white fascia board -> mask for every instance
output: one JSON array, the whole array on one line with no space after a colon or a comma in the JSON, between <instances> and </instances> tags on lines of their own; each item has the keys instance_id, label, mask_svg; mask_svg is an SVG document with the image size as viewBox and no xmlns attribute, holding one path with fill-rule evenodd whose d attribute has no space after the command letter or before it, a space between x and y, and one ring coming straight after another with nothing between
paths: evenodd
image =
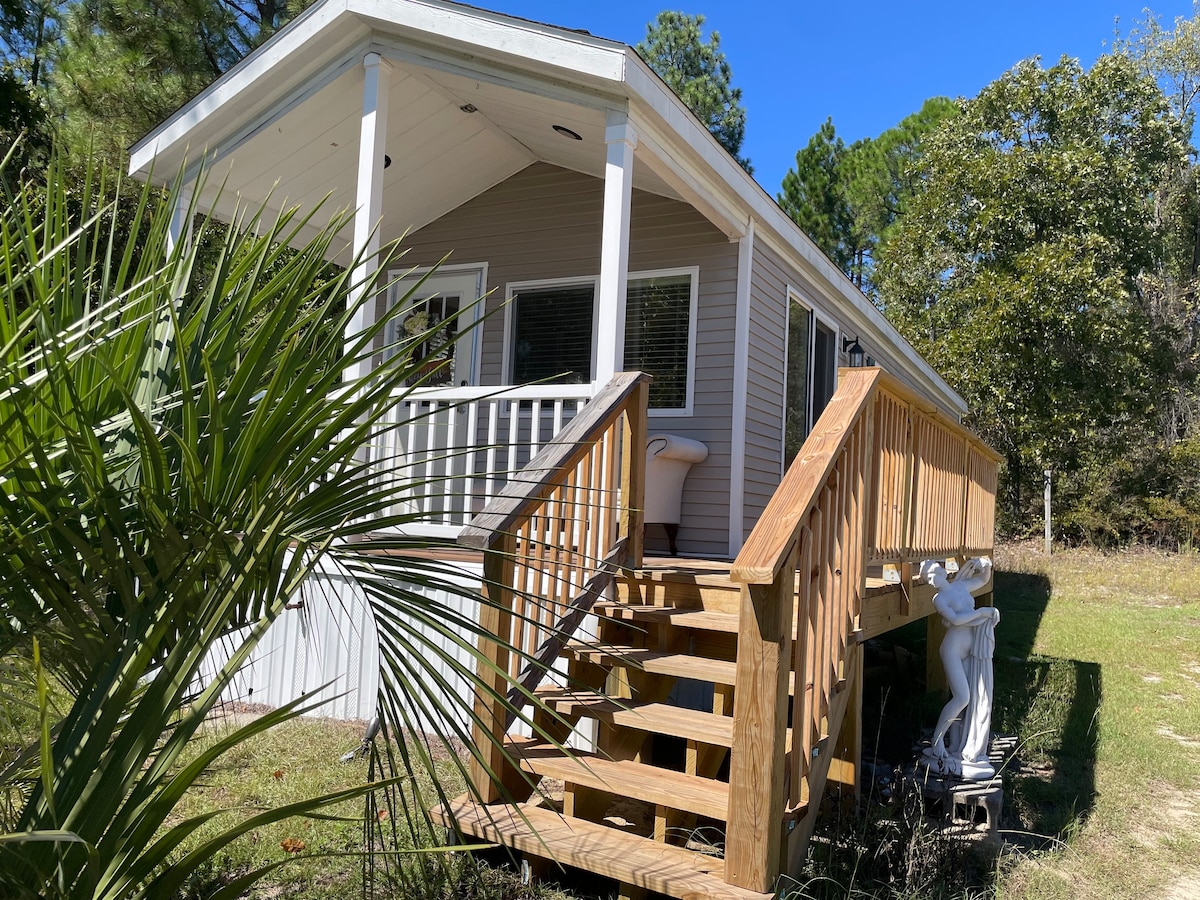
<instances>
[{"instance_id":1,"label":"white fascia board","mask_svg":"<svg viewBox=\"0 0 1200 900\"><path fill-rule=\"evenodd\" d=\"M349 11L369 20L382 31L417 37L427 43L456 45L486 55L516 58L532 70L557 69L607 82L621 83L625 76L626 45L586 34L454 3L420 0L399 3L394 0L347 0Z\"/></svg>"},{"instance_id":2,"label":"white fascia board","mask_svg":"<svg viewBox=\"0 0 1200 900\"><path fill-rule=\"evenodd\" d=\"M680 140L672 142L665 136L659 152L674 160L680 170L687 170L711 198L725 197L722 207L742 211L730 218L756 220L755 238L789 260L800 260L816 283L830 286L840 307L846 311L851 324L879 345L895 349L907 374L959 416L968 410L963 400L845 275L815 245L765 191L719 143L631 47L626 50L626 82L644 134L654 135L653 117L661 118Z\"/></svg>"},{"instance_id":3,"label":"white fascia board","mask_svg":"<svg viewBox=\"0 0 1200 900\"><path fill-rule=\"evenodd\" d=\"M243 106L242 100L276 65L310 47L313 41L321 37L319 45L323 50L329 43L328 36L321 35L347 16L347 0L319 0L240 62L189 101L162 123L130 148L130 175L148 175L156 157L187 141L192 131L232 103L234 108ZM198 154L205 148L196 147Z\"/></svg>"},{"instance_id":4,"label":"white fascia board","mask_svg":"<svg viewBox=\"0 0 1200 900\"><path fill-rule=\"evenodd\" d=\"M597 110L605 111L626 104L625 96L619 84L605 84L595 88L582 86L582 82L572 82L557 72L557 77L531 74L527 65L519 69L512 63L492 61L481 67L479 57L419 43L397 36L376 33L370 44L371 50L414 71L421 69L469 78L473 80ZM432 88L449 97L449 93L433 78L420 75Z\"/></svg>"}]
</instances>

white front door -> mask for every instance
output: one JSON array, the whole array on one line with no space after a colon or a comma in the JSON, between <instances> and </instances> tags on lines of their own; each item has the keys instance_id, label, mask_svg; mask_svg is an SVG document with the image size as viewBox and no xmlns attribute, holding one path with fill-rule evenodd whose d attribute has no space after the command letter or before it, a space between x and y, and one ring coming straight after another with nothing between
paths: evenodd
<instances>
[{"instance_id":1,"label":"white front door","mask_svg":"<svg viewBox=\"0 0 1200 900\"><path fill-rule=\"evenodd\" d=\"M398 341L424 335L412 358L420 366L407 381L408 385L419 384L426 387L443 387L475 384L478 376L475 363L479 335L471 327L482 314L482 303L476 302L483 292L484 269L473 265L468 268L440 269L421 282L422 273L415 273L393 283L389 290L389 306L402 302L406 308L388 324L387 342L391 345Z\"/></svg>"}]
</instances>

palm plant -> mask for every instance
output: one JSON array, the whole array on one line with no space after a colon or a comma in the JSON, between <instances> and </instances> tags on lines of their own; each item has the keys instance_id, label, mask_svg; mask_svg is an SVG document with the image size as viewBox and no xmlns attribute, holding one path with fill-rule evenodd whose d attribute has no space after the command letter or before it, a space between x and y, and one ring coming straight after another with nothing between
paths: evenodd
<instances>
[{"instance_id":1,"label":"palm plant","mask_svg":"<svg viewBox=\"0 0 1200 900\"><path fill-rule=\"evenodd\" d=\"M287 249L312 222L288 213L271 222L252 212L226 230L199 223L191 248L210 242L211 269L200 279L195 249L165 249L170 207L150 189L109 183L98 170L75 182L56 162L42 185L24 187L7 197L0 226L0 652L31 658L39 692L39 736L0 775L0 895L75 898L168 897L234 839L252 828L375 789L373 784L247 816L216 812L178 822L171 817L180 799L213 762L249 736L314 706L299 700L214 740L197 756L184 750L289 597L319 568L334 567L358 582L374 609L387 671L382 708L394 737L416 723L438 741L465 740L472 698L452 689L439 671L448 667L473 684L472 666L456 661L471 653L477 598L440 563L397 554L421 542L394 534L410 514L363 451L403 395L415 369L411 348L432 336L415 334L360 381L342 382L349 365L374 355L388 316L347 342L343 335L355 312L352 275L325 262L344 220L337 218L298 250ZM392 773L433 764L428 745L392 740ZM45 687L53 676L74 700L61 719L51 715ZM214 646L236 633L235 649L207 682L200 678ZM215 836L187 843L198 827L224 814L233 820ZM275 863L230 882L217 896L236 896ZM461 612L439 606L435 588L467 596ZM410 813L436 798L415 798Z\"/></svg>"}]
</instances>

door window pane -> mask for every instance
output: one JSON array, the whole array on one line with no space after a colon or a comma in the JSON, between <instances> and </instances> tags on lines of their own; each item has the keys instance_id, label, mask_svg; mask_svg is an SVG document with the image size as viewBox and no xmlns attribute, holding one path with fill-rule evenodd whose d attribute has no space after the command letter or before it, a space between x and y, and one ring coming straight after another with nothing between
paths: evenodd
<instances>
[{"instance_id":1,"label":"door window pane","mask_svg":"<svg viewBox=\"0 0 1200 900\"><path fill-rule=\"evenodd\" d=\"M811 375L812 311L797 303L789 301L789 317L787 343L787 370L784 447L784 469L788 467L797 455L810 429L809 406Z\"/></svg>"},{"instance_id":2,"label":"door window pane","mask_svg":"<svg viewBox=\"0 0 1200 900\"><path fill-rule=\"evenodd\" d=\"M835 343L835 333L817 322L815 330L814 353L813 409L812 416L815 424L831 399L836 388L837 370L837 355Z\"/></svg>"},{"instance_id":3,"label":"door window pane","mask_svg":"<svg viewBox=\"0 0 1200 900\"><path fill-rule=\"evenodd\" d=\"M419 385L427 387L450 386L457 384L456 355L460 300L458 296L437 295L413 303L409 310L402 315L400 321L400 332L403 340L419 340L412 352L412 360L416 370L404 381L408 386Z\"/></svg>"}]
</instances>

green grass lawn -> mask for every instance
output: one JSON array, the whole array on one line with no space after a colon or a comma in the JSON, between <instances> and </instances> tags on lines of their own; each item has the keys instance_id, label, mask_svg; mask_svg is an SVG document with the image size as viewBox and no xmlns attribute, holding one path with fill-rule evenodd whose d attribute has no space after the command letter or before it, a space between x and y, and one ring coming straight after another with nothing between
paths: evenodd
<instances>
[{"instance_id":1,"label":"green grass lawn","mask_svg":"<svg viewBox=\"0 0 1200 900\"><path fill-rule=\"evenodd\" d=\"M1017 546L997 553L996 601L1004 616L998 633L997 681L1005 668L1008 686L1020 681L1010 671L1025 669L1026 683L1035 686L1027 701L999 710L1000 728L1018 733L1027 743L1021 754L1035 771L1013 777L1012 792L1023 823L1033 833L1056 836L1066 843L1046 852L1013 856L998 882L999 896L1019 898L1200 898L1200 556L1132 552L1116 555L1071 550L1049 558Z\"/></svg>"}]
</instances>

